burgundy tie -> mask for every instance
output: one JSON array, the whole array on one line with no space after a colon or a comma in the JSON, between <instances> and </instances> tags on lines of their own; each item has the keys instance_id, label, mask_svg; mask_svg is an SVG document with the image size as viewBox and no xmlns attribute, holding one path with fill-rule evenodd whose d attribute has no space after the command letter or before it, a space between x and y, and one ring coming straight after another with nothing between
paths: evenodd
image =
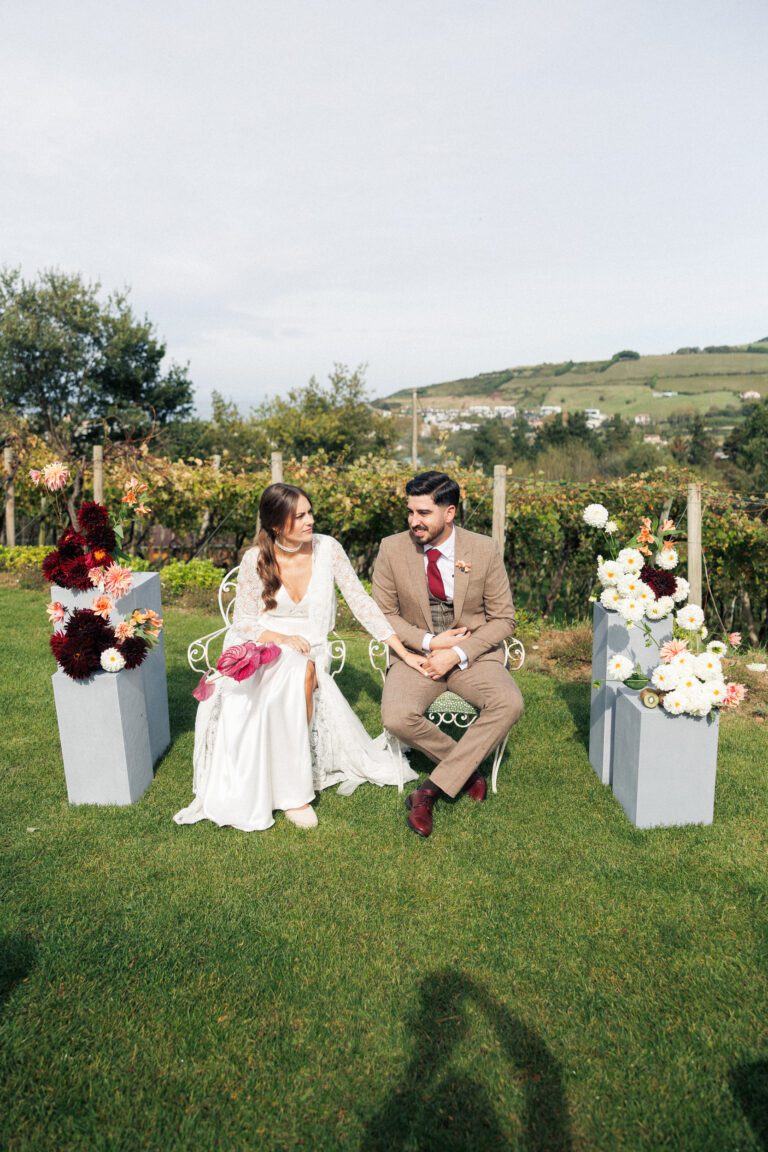
<instances>
[{"instance_id":1,"label":"burgundy tie","mask_svg":"<svg viewBox=\"0 0 768 1152\"><path fill-rule=\"evenodd\" d=\"M438 561L442 554L437 548L431 548L427 554L427 574L428 586L433 596L442 601L446 601L447 597L441 575L438 566Z\"/></svg>"}]
</instances>

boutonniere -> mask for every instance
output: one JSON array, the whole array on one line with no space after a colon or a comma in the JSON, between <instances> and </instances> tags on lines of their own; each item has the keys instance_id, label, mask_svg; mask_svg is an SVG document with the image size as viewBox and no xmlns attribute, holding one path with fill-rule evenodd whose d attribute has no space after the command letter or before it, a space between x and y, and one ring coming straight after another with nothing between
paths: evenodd
<instances>
[{"instance_id":1,"label":"boutonniere","mask_svg":"<svg viewBox=\"0 0 768 1152\"><path fill-rule=\"evenodd\" d=\"M457 560L455 566L458 570L463 573L470 573L472 565L468 562L463 560Z\"/></svg>"}]
</instances>

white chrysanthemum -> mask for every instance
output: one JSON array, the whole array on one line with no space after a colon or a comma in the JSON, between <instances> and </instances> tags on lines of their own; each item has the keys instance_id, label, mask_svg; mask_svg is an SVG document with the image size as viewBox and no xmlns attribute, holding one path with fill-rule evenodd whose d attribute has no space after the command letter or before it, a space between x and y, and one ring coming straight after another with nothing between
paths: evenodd
<instances>
[{"instance_id":1,"label":"white chrysanthemum","mask_svg":"<svg viewBox=\"0 0 768 1152\"><path fill-rule=\"evenodd\" d=\"M681 673L694 673L694 667L695 655L687 650L674 655L669 662L669 666L676 668Z\"/></svg>"},{"instance_id":2,"label":"white chrysanthemum","mask_svg":"<svg viewBox=\"0 0 768 1152\"><path fill-rule=\"evenodd\" d=\"M689 715L696 716L705 716L709 714L712 708L712 702L709 694L704 684L697 680L695 684L689 689L681 685L681 690L686 700L686 710Z\"/></svg>"},{"instance_id":3,"label":"white chrysanthemum","mask_svg":"<svg viewBox=\"0 0 768 1152\"><path fill-rule=\"evenodd\" d=\"M684 714L687 710L685 697L678 688L664 695L662 703L665 710L672 714Z\"/></svg>"},{"instance_id":4,"label":"white chrysanthemum","mask_svg":"<svg viewBox=\"0 0 768 1152\"><path fill-rule=\"evenodd\" d=\"M716 654L706 651L695 657L694 663L694 667L696 674L701 680L708 681L714 680L722 678L722 666L719 658Z\"/></svg>"},{"instance_id":5,"label":"white chrysanthemum","mask_svg":"<svg viewBox=\"0 0 768 1152\"><path fill-rule=\"evenodd\" d=\"M640 582L636 593L635 598L642 602L646 610L650 604L656 602L655 594L649 586L642 582Z\"/></svg>"},{"instance_id":6,"label":"white chrysanthemum","mask_svg":"<svg viewBox=\"0 0 768 1152\"><path fill-rule=\"evenodd\" d=\"M688 598L690 591L690 584L684 577L676 576L676 589L671 598L675 603L682 603Z\"/></svg>"},{"instance_id":7,"label":"white chrysanthemum","mask_svg":"<svg viewBox=\"0 0 768 1152\"><path fill-rule=\"evenodd\" d=\"M583 511L583 519L585 523L592 527L599 528L605 528L609 518L608 510L602 504L591 504Z\"/></svg>"},{"instance_id":8,"label":"white chrysanthemum","mask_svg":"<svg viewBox=\"0 0 768 1152\"><path fill-rule=\"evenodd\" d=\"M617 610L618 605L623 599L621 595L615 587L606 587L600 595L600 603L607 609L613 611Z\"/></svg>"},{"instance_id":9,"label":"white chrysanthemum","mask_svg":"<svg viewBox=\"0 0 768 1152\"><path fill-rule=\"evenodd\" d=\"M637 549L629 548L624 548L619 553L617 559L624 567L626 573L639 573L645 562L645 558L641 552Z\"/></svg>"},{"instance_id":10,"label":"white chrysanthemum","mask_svg":"<svg viewBox=\"0 0 768 1152\"><path fill-rule=\"evenodd\" d=\"M615 521L609 520L606 524L604 529L607 534L611 535L615 534L618 530L618 526Z\"/></svg>"},{"instance_id":11,"label":"white chrysanthemum","mask_svg":"<svg viewBox=\"0 0 768 1152\"><path fill-rule=\"evenodd\" d=\"M637 573L623 573L617 581L617 587L623 596L631 598L635 598L639 592L640 588L645 586Z\"/></svg>"},{"instance_id":12,"label":"white chrysanthemum","mask_svg":"<svg viewBox=\"0 0 768 1152\"><path fill-rule=\"evenodd\" d=\"M645 614L647 619L651 621L657 621L663 619L666 614L663 610L658 600L654 599L645 604Z\"/></svg>"},{"instance_id":13,"label":"white chrysanthemum","mask_svg":"<svg viewBox=\"0 0 768 1152\"><path fill-rule=\"evenodd\" d=\"M651 676L651 681L654 686L662 691L672 691L678 687L680 676L678 670L667 664L660 664L653 672Z\"/></svg>"},{"instance_id":14,"label":"white chrysanthemum","mask_svg":"<svg viewBox=\"0 0 768 1152\"><path fill-rule=\"evenodd\" d=\"M727 653L727 646L723 641L713 640L707 644L706 651L712 653L719 657L721 657Z\"/></svg>"},{"instance_id":15,"label":"white chrysanthemum","mask_svg":"<svg viewBox=\"0 0 768 1152\"><path fill-rule=\"evenodd\" d=\"M114 647L110 647L102 652L100 658L101 667L106 671L111 672L117 672L125 667L125 660L121 653Z\"/></svg>"},{"instance_id":16,"label":"white chrysanthemum","mask_svg":"<svg viewBox=\"0 0 768 1152\"><path fill-rule=\"evenodd\" d=\"M676 549L671 548L663 548L656 554L656 563L658 567L664 570L670 570L676 567L678 563L678 555Z\"/></svg>"},{"instance_id":17,"label":"white chrysanthemum","mask_svg":"<svg viewBox=\"0 0 768 1152\"><path fill-rule=\"evenodd\" d=\"M620 655L615 655L608 660L608 678L612 680L617 680L623 682L629 677L633 670L633 664L627 657Z\"/></svg>"},{"instance_id":18,"label":"white chrysanthemum","mask_svg":"<svg viewBox=\"0 0 768 1152\"><path fill-rule=\"evenodd\" d=\"M715 679L707 682L704 686L713 707L720 707L726 699L727 693L727 687L724 679Z\"/></svg>"},{"instance_id":19,"label":"white chrysanthemum","mask_svg":"<svg viewBox=\"0 0 768 1152\"><path fill-rule=\"evenodd\" d=\"M697 605L689 604L684 608L677 611L675 619L678 625L682 628L689 631L699 631L704 622L704 614L702 608Z\"/></svg>"},{"instance_id":20,"label":"white chrysanthemum","mask_svg":"<svg viewBox=\"0 0 768 1152\"><path fill-rule=\"evenodd\" d=\"M645 611L645 605L639 600L632 598L621 598L615 607L621 617L628 623L637 623L642 619Z\"/></svg>"},{"instance_id":21,"label":"white chrysanthemum","mask_svg":"<svg viewBox=\"0 0 768 1152\"><path fill-rule=\"evenodd\" d=\"M616 585L618 580L624 575L624 571L623 566L612 560L602 562L598 567L597 572L598 578L603 587L610 587Z\"/></svg>"},{"instance_id":22,"label":"white chrysanthemum","mask_svg":"<svg viewBox=\"0 0 768 1152\"><path fill-rule=\"evenodd\" d=\"M657 603L662 612L662 617L666 616L674 610L674 602L671 596L662 596L658 598Z\"/></svg>"},{"instance_id":23,"label":"white chrysanthemum","mask_svg":"<svg viewBox=\"0 0 768 1152\"><path fill-rule=\"evenodd\" d=\"M701 685L701 682L693 670L680 670L679 680L677 685L678 689L686 695L696 692Z\"/></svg>"}]
</instances>

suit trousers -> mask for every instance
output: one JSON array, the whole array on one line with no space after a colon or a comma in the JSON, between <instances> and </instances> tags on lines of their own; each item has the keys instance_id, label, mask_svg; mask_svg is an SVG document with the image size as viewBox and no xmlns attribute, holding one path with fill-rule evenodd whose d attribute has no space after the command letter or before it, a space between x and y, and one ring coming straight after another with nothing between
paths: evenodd
<instances>
[{"instance_id":1,"label":"suit trousers","mask_svg":"<svg viewBox=\"0 0 768 1152\"><path fill-rule=\"evenodd\" d=\"M463 671L456 668L441 680L432 680L398 660L394 660L386 676L382 699L382 720L385 727L404 743L423 752L438 765L430 774L432 780L448 795L455 796L479 765L492 751L523 714L523 698L515 682L500 661L480 658ZM458 694L479 710L478 717L458 741L428 719L423 713L446 689Z\"/></svg>"}]
</instances>

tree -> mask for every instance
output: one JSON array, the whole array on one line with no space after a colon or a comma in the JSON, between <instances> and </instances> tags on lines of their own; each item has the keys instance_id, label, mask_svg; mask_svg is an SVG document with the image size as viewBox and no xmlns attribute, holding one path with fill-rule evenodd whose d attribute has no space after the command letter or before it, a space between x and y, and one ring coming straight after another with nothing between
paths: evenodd
<instances>
[{"instance_id":1,"label":"tree","mask_svg":"<svg viewBox=\"0 0 768 1152\"><path fill-rule=\"evenodd\" d=\"M373 410L366 396L365 365L361 365L352 372L344 365L336 363L328 379L330 384L323 388L313 376L306 387L290 390L286 399L277 398L262 405L254 411L254 416L267 440L273 447L296 459L310 455L322 448L332 459L351 461L363 455L392 451L396 440L396 432L392 420Z\"/></svg>"},{"instance_id":2,"label":"tree","mask_svg":"<svg viewBox=\"0 0 768 1152\"><path fill-rule=\"evenodd\" d=\"M101 301L99 284L86 284L80 276L47 269L34 281L25 281L17 269L0 270L0 401L17 409L32 431L43 436L56 452L67 456L81 452L86 444L105 439L122 439L188 414L192 408L192 387L185 368L173 363L163 372L166 346L157 339L149 319L137 320L124 293L116 292Z\"/></svg>"},{"instance_id":3,"label":"tree","mask_svg":"<svg viewBox=\"0 0 768 1152\"><path fill-rule=\"evenodd\" d=\"M724 449L732 461L746 476L750 485L761 491L768 491L768 397L754 406L741 426L734 428L724 445Z\"/></svg>"},{"instance_id":4,"label":"tree","mask_svg":"<svg viewBox=\"0 0 768 1152\"><path fill-rule=\"evenodd\" d=\"M711 436L705 427L701 414L696 414L691 425L686 458L688 464L697 467L701 467L712 462L714 449Z\"/></svg>"}]
</instances>

